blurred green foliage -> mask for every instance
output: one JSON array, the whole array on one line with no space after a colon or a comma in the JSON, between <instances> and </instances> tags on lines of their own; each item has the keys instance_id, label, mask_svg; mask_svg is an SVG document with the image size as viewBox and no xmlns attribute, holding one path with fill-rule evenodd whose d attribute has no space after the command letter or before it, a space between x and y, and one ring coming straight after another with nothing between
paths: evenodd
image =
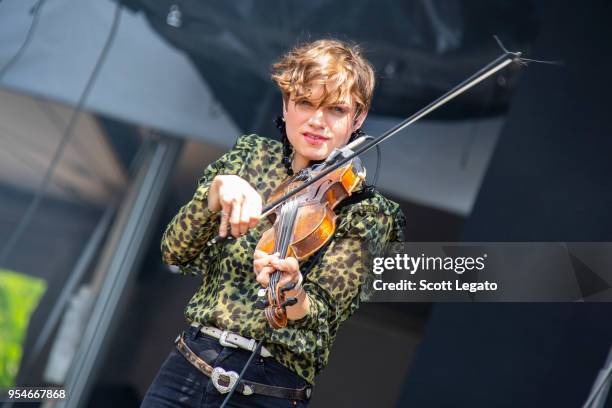
<instances>
[{"instance_id":1,"label":"blurred green foliage","mask_svg":"<svg viewBox=\"0 0 612 408\"><path fill-rule=\"evenodd\" d=\"M32 313L45 291L47 286L44 280L6 270L0 269L0 389L5 389L14 386L14 381L17 374L22 356L22 346L30 318Z\"/></svg>"}]
</instances>

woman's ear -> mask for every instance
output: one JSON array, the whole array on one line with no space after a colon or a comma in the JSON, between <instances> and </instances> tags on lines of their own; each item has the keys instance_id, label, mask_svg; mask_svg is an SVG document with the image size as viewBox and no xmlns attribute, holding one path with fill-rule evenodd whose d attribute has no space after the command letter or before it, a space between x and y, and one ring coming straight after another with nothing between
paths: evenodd
<instances>
[{"instance_id":1,"label":"woman's ear","mask_svg":"<svg viewBox=\"0 0 612 408\"><path fill-rule=\"evenodd\" d=\"M287 112L287 96L283 95L282 99L283 107L283 114L286 114Z\"/></svg>"},{"instance_id":2,"label":"woman's ear","mask_svg":"<svg viewBox=\"0 0 612 408\"><path fill-rule=\"evenodd\" d=\"M361 128L363 123L365 120L367 116L367 111L362 113L357 117L355 118L352 131L356 131L356 130Z\"/></svg>"}]
</instances>

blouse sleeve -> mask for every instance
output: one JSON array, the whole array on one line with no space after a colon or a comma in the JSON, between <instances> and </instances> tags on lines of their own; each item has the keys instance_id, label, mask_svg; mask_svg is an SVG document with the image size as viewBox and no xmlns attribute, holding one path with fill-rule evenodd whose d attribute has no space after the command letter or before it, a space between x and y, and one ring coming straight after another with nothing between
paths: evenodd
<instances>
[{"instance_id":1,"label":"blouse sleeve","mask_svg":"<svg viewBox=\"0 0 612 408\"><path fill-rule=\"evenodd\" d=\"M382 252L386 242L402 240L404 217L398 206L393 213L389 214L362 209L349 214L342 224L337 229L336 236L319 259L306 273L303 286L310 301L309 313L301 319L288 323L291 325L313 333L317 341L321 341L320 348L328 351L335 338L339 325L356 311L359 305L359 296L371 273L369 266L370 257ZM322 356L325 361L328 356Z\"/></svg>"},{"instance_id":2,"label":"blouse sleeve","mask_svg":"<svg viewBox=\"0 0 612 408\"><path fill-rule=\"evenodd\" d=\"M168 225L162 237L161 246L162 259L165 264L183 266L188 263L200 253L208 241L216 236L219 222L219 213L213 213L208 209L207 202L208 191L215 176L220 175L236 175L241 173L249 151L250 136L241 136L232 149L215 162L206 167L191 200L181 208ZM182 268L180 273L187 274ZM196 274L193 270L191 274Z\"/></svg>"}]
</instances>

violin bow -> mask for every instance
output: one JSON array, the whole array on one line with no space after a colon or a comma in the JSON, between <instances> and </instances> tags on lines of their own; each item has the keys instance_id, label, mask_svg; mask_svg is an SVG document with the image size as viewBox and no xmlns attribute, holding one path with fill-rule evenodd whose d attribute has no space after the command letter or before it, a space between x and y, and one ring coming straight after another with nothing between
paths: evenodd
<instances>
[{"instance_id":1,"label":"violin bow","mask_svg":"<svg viewBox=\"0 0 612 408\"><path fill-rule=\"evenodd\" d=\"M369 150L398 133L420 119L473 87L489 77L512 63L522 63L521 52L511 52L502 47L504 49L504 53L479 70L447 92L400 123L379 136L371 140L361 147L325 168L319 173L311 179L290 191L283 196L264 207L262 213L262 217L268 214L289 198L294 195L305 189L312 184L318 181L359 155ZM225 239L230 237L229 234L226 238L218 236L207 242L208 246L212 245ZM364 143L365 137L361 136L358 143L353 142L352 145Z\"/></svg>"}]
</instances>

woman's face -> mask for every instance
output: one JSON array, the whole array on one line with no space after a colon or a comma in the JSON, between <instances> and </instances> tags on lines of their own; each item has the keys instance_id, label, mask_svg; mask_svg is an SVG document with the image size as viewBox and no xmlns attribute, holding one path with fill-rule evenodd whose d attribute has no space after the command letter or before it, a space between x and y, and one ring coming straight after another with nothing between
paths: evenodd
<instances>
[{"instance_id":1,"label":"woman's face","mask_svg":"<svg viewBox=\"0 0 612 408\"><path fill-rule=\"evenodd\" d=\"M322 85L315 85L309 98L295 103L294 95L290 95L284 106L284 115L288 139L294 149L295 153L293 164L294 170L298 171L307 166L311 160L322 160L328 157L334 148L345 146L352 132L358 129L365 118L365 113L355 120L355 104L350 96L333 104L319 106L319 102L322 98L324 89Z\"/></svg>"}]
</instances>

